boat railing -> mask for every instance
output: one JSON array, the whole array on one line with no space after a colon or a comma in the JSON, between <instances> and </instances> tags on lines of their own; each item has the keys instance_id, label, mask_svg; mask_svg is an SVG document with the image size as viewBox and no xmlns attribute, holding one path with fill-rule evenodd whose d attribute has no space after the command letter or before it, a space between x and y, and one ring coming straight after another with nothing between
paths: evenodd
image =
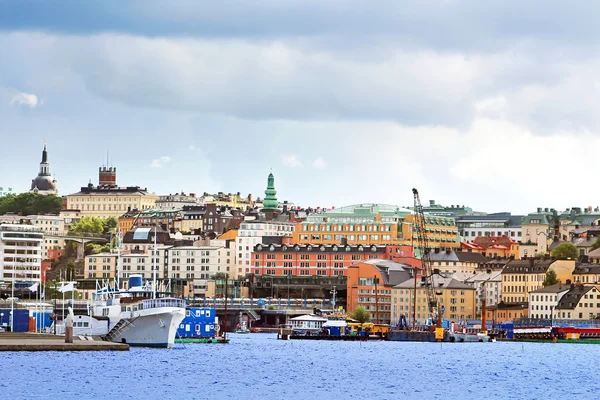
<instances>
[{"instance_id":1,"label":"boat railing","mask_svg":"<svg viewBox=\"0 0 600 400\"><path fill-rule=\"evenodd\" d=\"M140 305L139 309L146 309L168 307L181 308L185 308L186 304L185 300L181 299L169 298L161 298L158 299L143 300L141 305Z\"/></svg>"}]
</instances>

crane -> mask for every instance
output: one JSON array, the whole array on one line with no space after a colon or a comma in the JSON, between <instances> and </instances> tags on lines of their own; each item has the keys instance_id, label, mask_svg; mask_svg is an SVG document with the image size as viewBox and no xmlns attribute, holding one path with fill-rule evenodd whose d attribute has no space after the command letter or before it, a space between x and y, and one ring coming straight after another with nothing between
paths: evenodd
<instances>
[{"instance_id":1,"label":"crane","mask_svg":"<svg viewBox=\"0 0 600 400\"><path fill-rule=\"evenodd\" d=\"M442 324L440 312L438 305L437 294L435 290L433 279L434 272L432 267L429 243L426 228L426 221L423 210L418 191L416 188L413 188L414 202L414 213L413 232L416 233L417 239L415 250L419 250L421 257L421 285L425 288L427 297L428 309L437 328L441 328ZM416 297L416 287L415 289L415 299Z\"/></svg>"}]
</instances>

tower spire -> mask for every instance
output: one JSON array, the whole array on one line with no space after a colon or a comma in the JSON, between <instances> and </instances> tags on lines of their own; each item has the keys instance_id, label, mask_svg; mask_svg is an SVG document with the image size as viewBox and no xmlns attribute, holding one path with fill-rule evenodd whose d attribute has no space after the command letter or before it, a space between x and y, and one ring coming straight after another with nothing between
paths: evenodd
<instances>
[{"instance_id":1,"label":"tower spire","mask_svg":"<svg viewBox=\"0 0 600 400\"><path fill-rule=\"evenodd\" d=\"M274 180L274 176L272 172L268 175L268 181L267 188L265 191L265 198L263 202L263 209L269 211L275 210L279 207L279 203L276 196L277 192L275 188Z\"/></svg>"}]
</instances>

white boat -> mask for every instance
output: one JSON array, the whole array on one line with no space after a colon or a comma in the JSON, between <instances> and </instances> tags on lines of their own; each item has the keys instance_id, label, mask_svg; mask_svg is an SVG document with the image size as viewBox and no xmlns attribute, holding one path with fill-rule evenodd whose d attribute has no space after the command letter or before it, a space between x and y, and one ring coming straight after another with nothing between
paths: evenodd
<instances>
[{"instance_id":1,"label":"white boat","mask_svg":"<svg viewBox=\"0 0 600 400\"><path fill-rule=\"evenodd\" d=\"M108 331L105 336L105 340L122 343L126 343L133 346L173 348L177 329L185 317L186 307L185 300L167 297L155 298L156 293L142 285L143 279L141 275L131 275L129 279L129 290L113 290L106 288L100 289L94 293L91 305L91 316L108 318Z\"/></svg>"}]
</instances>

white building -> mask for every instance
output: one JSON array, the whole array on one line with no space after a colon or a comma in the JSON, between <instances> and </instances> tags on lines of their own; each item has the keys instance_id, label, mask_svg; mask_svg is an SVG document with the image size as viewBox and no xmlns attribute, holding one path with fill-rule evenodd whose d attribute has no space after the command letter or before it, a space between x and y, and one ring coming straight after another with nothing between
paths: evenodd
<instances>
[{"instance_id":1,"label":"white building","mask_svg":"<svg viewBox=\"0 0 600 400\"><path fill-rule=\"evenodd\" d=\"M281 236L284 237L291 237L293 233L295 224L289 222L269 221L249 220L242 223L238 232L236 247L237 271L235 271L237 276L243 275L250 272L251 256L254 246L263 243L263 237Z\"/></svg>"},{"instance_id":2,"label":"white building","mask_svg":"<svg viewBox=\"0 0 600 400\"><path fill-rule=\"evenodd\" d=\"M15 282L41 283L41 278L42 244L44 237L43 233L35 226L16 224L2 224L0 227L0 278L6 282Z\"/></svg>"},{"instance_id":3,"label":"white building","mask_svg":"<svg viewBox=\"0 0 600 400\"><path fill-rule=\"evenodd\" d=\"M502 271L496 271L488 270L485 272L481 272L474 275L466 280L465 283L473 285L476 290L476 311L477 315L481 316L483 298L485 297L486 301L486 307L497 305L502 299Z\"/></svg>"},{"instance_id":4,"label":"white building","mask_svg":"<svg viewBox=\"0 0 600 400\"><path fill-rule=\"evenodd\" d=\"M184 193L177 193L175 194L163 195L159 196L159 198L156 202L155 208L160 210L164 210L183 209L184 206L195 206L199 205L199 200L195 194L191 193L187 195Z\"/></svg>"},{"instance_id":5,"label":"white building","mask_svg":"<svg viewBox=\"0 0 600 400\"><path fill-rule=\"evenodd\" d=\"M530 318L538 318L549 319L558 316L558 312L554 311L562 298L571 288L570 284L557 283L557 284L536 290L529 293L529 305L528 314Z\"/></svg>"},{"instance_id":6,"label":"white building","mask_svg":"<svg viewBox=\"0 0 600 400\"><path fill-rule=\"evenodd\" d=\"M60 237L66 234L65 228L64 217L53 215L30 215L26 216L12 215L0 216L0 223L13 224L29 224L35 227L40 231L44 233L44 239L42 243L42 259L48 259L48 250L55 249L55 248L62 249L65 247L65 240Z\"/></svg>"}]
</instances>

